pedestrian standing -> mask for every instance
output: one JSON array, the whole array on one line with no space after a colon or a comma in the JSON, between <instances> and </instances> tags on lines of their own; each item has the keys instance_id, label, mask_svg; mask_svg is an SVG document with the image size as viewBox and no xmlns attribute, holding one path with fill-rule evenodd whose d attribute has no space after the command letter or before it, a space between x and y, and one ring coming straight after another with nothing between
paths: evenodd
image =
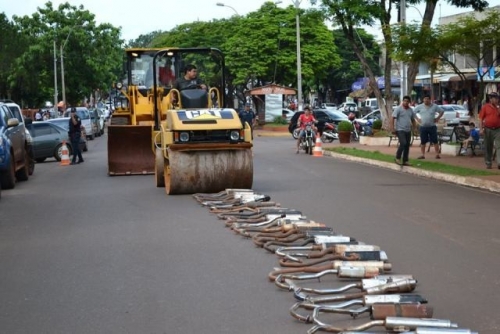
<instances>
[{"instance_id":1,"label":"pedestrian standing","mask_svg":"<svg viewBox=\"0 0 500 334\"><path fill-rule=\"evenodd\" d=\"M500 149L500 112L498 104L499 100L499 94L496 92L492 92L487 96L489 101L481 107L479 116L480 122L480 135L484 137L485 152L484 157L487 170L492 168L492 163L493 147ZM496 153L497 167L500 170L500 155Z\"/></svg>"},{"instance_id":2,"label":"pedestrian standing","mask_svg":"<svg viewBox=\"0 0 500 334\"><path fill-rule=\"evenodd\" d=\"M440 159L438 139L437 132L437 124L442 117L444 112L439 106L431 102L430 96L426 95L423 100L423 104L418 105L415 109L415 113L420 115L420 131L421 149L421 154L417 159L425 159L425 149L428 142L434 146L436 157L436 159Z\"/></svg>"},{"instance_id":3,"label":"pedestrian standing","mask_svg":"<svg viewBox=\"0 0 500 334\"><path fill-rule=\"evenodd\" d=\"M78 116L76 112L76 108L72 106L71 110L69 124L69 135L73 152L72 160L71 165L79 164L84 162L80 149L79 144L80 146L81 132L81 120ZM78 161L75 160L78 156Z\"/></svg>"},{"instance_id":4,"label":"pedestrian standing","mask_svg":"<svg viewBox=\"0 0 500 334\"><path fill-rule=\"evenodd\" d=\"M402 104L395 109L392 114L393 120L391 126L391 130L398 138L399 142L399 146L396 153L395 162L398 164L405 166L412 166L409 162L409 154L412 132L412 128L416 125L415 118L415 114L413 110L410 106L411 98L410 96L404 96L403 99Z\"/></svg>"},{"instance_id":5,"label":"pedestrian standing","mask_svg":"<svg viewBox=\"0 0 500 334\"><path fill-rule=\"evenodd\" d=\"M239 117L243 127L245 127L245 123L246 123L250 126L252 135L252 140L253 138L253 129L256 124L256 117L255 113L251 110L250 105L251 104L246 104L244 108L244 110L239 113Z\"/></svg>"}]
</instances>

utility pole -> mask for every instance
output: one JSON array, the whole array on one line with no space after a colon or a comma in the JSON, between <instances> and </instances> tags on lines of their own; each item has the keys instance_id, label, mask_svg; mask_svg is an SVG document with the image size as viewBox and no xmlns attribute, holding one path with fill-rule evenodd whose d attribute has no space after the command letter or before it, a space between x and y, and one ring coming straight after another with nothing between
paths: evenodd
<instances>
[{"instance_id":1,"label":"utility pole","mask_svg":"<svg viewBox=\"0 0 500 334\"><path fill-rule=\"evenodd\" d=\"M76 27L80 27L81 25L82 24L78 25L72 26L63 44L60 45L60 49L61 67L61 76L62 94L63 108L66 108L67 106L65 90L65 79L64 60L63 51L74 28Z\"/></svg>"},{"instance_id":2,"label":"utility pole","mask_svg":"<svg viewBox=\"0 0 500 334\"><path fill-rule=\"evenodd\" d=\"M61 43L60 48L61 67L61 76L62 94L63 108L66 108L66 101L65 86L65 82L64 61L63 50L63 46Z\"/></svg>"},{"instance_id":3,"label":"utility pole","mask_svg":"<svg viewBox=\"0 0 500 334\"><path fill-rule=\"evenodd\" d=\"M54 54L54 103L53 107L54 109L54 113L57 109L58 99L57 80L57 54L56 43L55 38L53 42Z\"/></svg>"},{"instance_id":4,"label":"utility pole","mask_svg":"<svg viewBox=\"0 0 500 334\"><path fill-rule=\"evenodd\" d=\"M407 77L406 64L402 61L400 66L401 72L400 96L400 101L402 101L403 97L407 95ZM400 0L400 24L406 24L406 0Z\"/></svg>"},{"instance_id":5,"label":"utility pole","mask_svg":"<svg viewBox=\"0 0 500 334\"><path fill-rule=\"evenodd\" d=\"M301 56L300 33L300 19L299 12L301 0L294 0L293 3L296 9L296 42L297 64L297 93L298 91L297 98L298 102L297 109L302 103L303 108L302 87L301 62Z\"/></svg>"}]
</instances>

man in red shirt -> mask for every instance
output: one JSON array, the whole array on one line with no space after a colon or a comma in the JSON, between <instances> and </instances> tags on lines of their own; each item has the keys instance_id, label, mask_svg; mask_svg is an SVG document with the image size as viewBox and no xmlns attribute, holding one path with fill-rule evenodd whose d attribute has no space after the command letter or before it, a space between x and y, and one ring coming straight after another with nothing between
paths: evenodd
<instances>
[{"instance_id":1,"label":"man in red shirt","mask_svg":"<svg viewBox=\"0 0 500 334\"><path fill-rule=\"evenodd\" d=\"M300 142L302 137L305 137L305 130L307 123L311 123L313 127L313 136L315 139L315 129L316 129L314 125L316 121L315 117L312 114L311 110L309 106L305 106L304 109L304 114L300 115L298 120L297 125L300 129L300 131L297 142L297 149L296 153L298 154L299 152Z\"/></svg>"},{"instance_id":2,"label":"man in red shirt","mask_svg":"<svg viewBox=\"0 0 500 334\"><path fill-rule=\"evenodd\" d=\"M484 137L484 142L485 152L484 156L487 170L492 168L493 145L500 150L500 112L498 104L499 100L499 95L496 91L488 95L489 103L482 106L479 116L480 120L480 135ZM500 169L500 154L496 155L498 169Z\"/></svg>"}]
</instances>

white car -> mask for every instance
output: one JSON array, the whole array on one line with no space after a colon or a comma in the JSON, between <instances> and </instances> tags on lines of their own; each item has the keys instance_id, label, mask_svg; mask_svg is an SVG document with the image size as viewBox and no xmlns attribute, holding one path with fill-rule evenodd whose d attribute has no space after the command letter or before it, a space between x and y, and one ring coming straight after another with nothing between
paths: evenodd
<instances>
[{"instance_id":1,"label":"white car","mask_svg":"<svg viewBox=\"0 0 500 334\"><path fill-rule=\"evenodd\" d=\"M339 106L337 110L342 112L346 114L348 114L351 112L356 112L358 109L357 104L354 102L344 102Z\"/></svg>"},{"instance_id":2,"label":"white car","mask_svg":"<svg viewBox=\"0 0 500 334\"><path fill-rule=\"evenodd\" d=\"M381 119L381 114L379 109L377 109L360 118L355 119L356 122L362 125L366 124L369 120L373 122L374 121L377 119Z\"/></svg>"},{"instance_id":3,"label":"white car","mask_svg":"<svg viewBox=\"0 0 500 334\"><path fill-rule=\"evenodd\" d=\"M282 109L281 110L281 114L267 111L265 113L265 122L268 123L272 123L276 117L282 117L284 114L288 123L296 112L290 109L284 108Z\"/></svg>"},{"instance_id":4,"label":"white car","mask_svg":"<svg viewBox=\"0 0 500 334\"><path fill-rule=\"evenodd\" d=\"M334 103L323 103L321 106L322 109L326 109L330 111L334 111L338 110L337 107L338 106Z\"/></svg>"}]
</instances>

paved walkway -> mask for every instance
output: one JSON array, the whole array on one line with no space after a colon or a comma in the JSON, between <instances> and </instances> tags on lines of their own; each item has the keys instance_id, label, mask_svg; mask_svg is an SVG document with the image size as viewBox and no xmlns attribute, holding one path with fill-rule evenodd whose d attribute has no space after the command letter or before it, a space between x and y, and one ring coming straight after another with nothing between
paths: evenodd
<instances>
[{"instance_id":1,"label":"paved walkway","mask_svg":"<svg viewBox=\"0 0 500 334\"><path fill-rule=\"evenodd\" d=\"M369 161L360 158L324 151L324 154L338 158L374 165L381 167L422 176L482 189L500 193L500 169L495 169L489 170L496 175L485 176L463 177L458 176L426 171L413 167L404 167L402 168L394 163L389 163L371 160ZM435 158L434 148L431 148L430 152L426 152L426 161L434 161L445 164L481 170L486 170L483 154L474 157L466 156L457 156L442 154L439 160ZM335 147L350 147L368 151L378 151L381 153L395 155L397 146L393 143L389 148L387 145L381 146L372 146L362 145L357 142L346 144L340 144L337 140L332 143L326 144L322 144L322 148ZM258 137L292 137L288 132L266 131L257 129L254 134ZM410 162L416 166L420 160L416 158L421 155L420 151L420 147L414 144L410 149ZM290 143L290 151L294 153L295 149L292 140ZM497 165L493 163L493 169Z\"/></svg>"}]
</instances>

